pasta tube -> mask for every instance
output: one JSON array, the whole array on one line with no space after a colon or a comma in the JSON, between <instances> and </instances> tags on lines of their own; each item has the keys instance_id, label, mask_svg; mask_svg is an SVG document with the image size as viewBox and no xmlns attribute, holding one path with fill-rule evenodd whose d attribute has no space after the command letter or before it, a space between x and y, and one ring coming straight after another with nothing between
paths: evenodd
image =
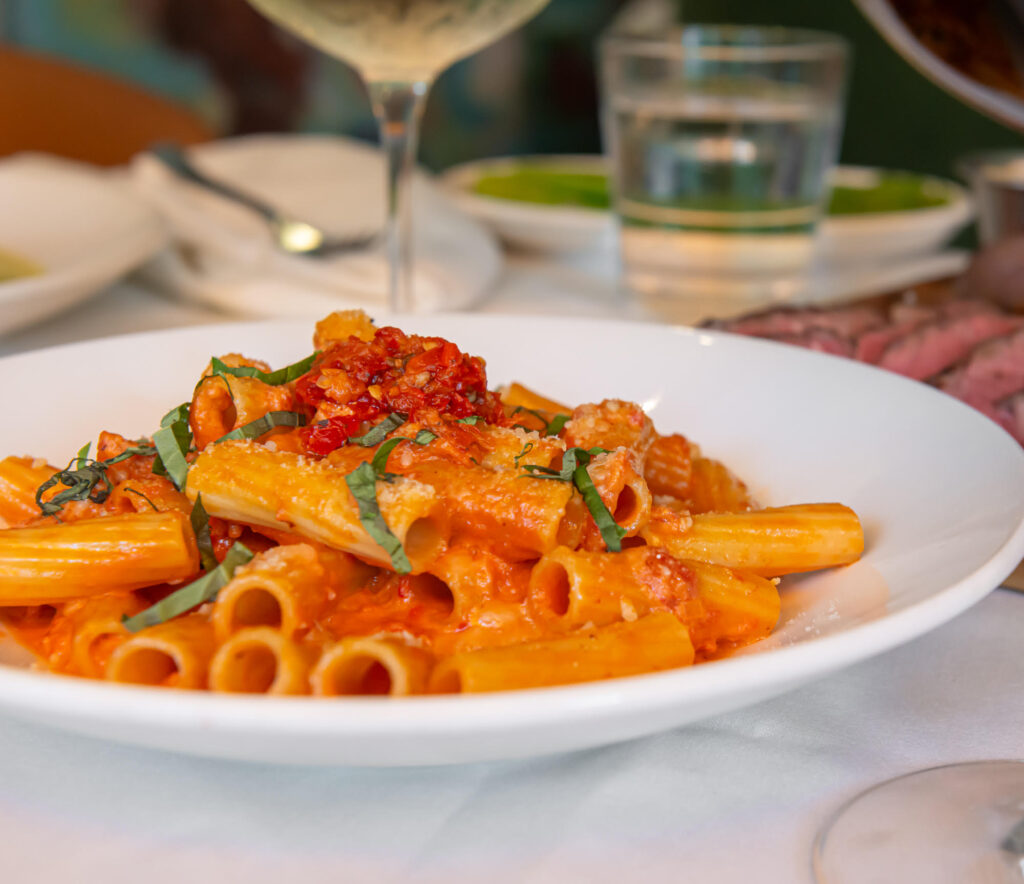
<instances>
[{"instance_id":1,"label":"pasta tube","mask_svg":"<svg viewBox=\"0 0 1024 884\"><path fill-rule=\"evenodd\" d=\"M565 428L565 445L589 449L599 447L607 449L626 448L634 453L638 464L642 465L655 438L653 424L638 404L621 400L605 400L599 404L585 404L576 408Z\"/></svg>"},{"instance_id":2,"label":"pasta tube","mask_svg":"<svg viewBox=\"0 0 1024 884\"><path fill-rule=\"evenodd\" d=\"M70 623L72 632L71 647L71 671L87 677L102 678L111 655L130 635L122 624L122 617L130 617L140 612L147 605L131 593L101 596L65 605L60 616Z\"/></svg>"},{"instance_id":3,"label":"pasta tube","mask_svg":"<svg viewBox=\"0 0 1024 884\"><path fill-rule=\"evenodd\" d=\"M360 310L343 310L334 312L316 323L313 342L316 350L322 351L333 343L342 342L353 336L364 341L372 340L376 331L372 321L366 313Z\"/></svg>"},{"instance_id":4,"label":"pasta tube","mask_svg":"<svg viewBox=\"0 0 1024 884\"><path fill-rule=\"evenodd\" d=\"M200 450L235 429L258 419L271 411L288 411L295 407L294 394L288 385L272 386L254 377L236 377L232 375L214 375L212 366L208 366L198 385L189 410L189 421L193 430L196 447ZM246 366L268 371L269 367L264 363L247 359L237 354L229 354L222 357L224 364L233 368Z\"/></svg>"},{"instance_id":5,"label":"pasta tube","mask_svg":"<svg viewBox=\"0 0 1024 884\"><path fill-rule=\"evenodd\" d=\"M200 493L207 512L218 517L296 533L389 569L393 566L387 552L372 539L360 522L357 504L345 482L345 472L327 462L312 460L290 452L274 451L253 442L227 441L208 448L197 459L189 473L187 493L193 501ZM377 483L377 499L385 523L402 545L415 573L420 573L445 550L450 529L439 495L428 485L400 477L392 483Z\"/></svg>"},{"instance_id":6,"label":"pasta tube","mask_svg":"<svg viewBox=\"0 0 1024 884\"><path fill-rule=\"evenodd\" d=\"M621 620L633 620L653 610L669 610L688 622L705 614L695 592L693 575L688 566L662 551L646 547L630 549L617 553L574 551L562 547L545 556L534 566L529 583L529 602L532 612L539 618L570 628L577 628L589 624L602 625Z\"/></svg>"},{"instance_id":7,"label":"pasta tube","mask_svg":"<svg viewBox=\"0 0 1024 884\"><path fill-rule=\"evenodd\" d=\"M596 455L588 468L589 474L600 496L617 524L626 532L626 536L634 536L650 518L652 497L647 485L639 470L638 456L631 449L618 448L614 451ZM588 526L583 542L587 549L603 550L606 546L595 524L591 522Z\"/></svg>"},{"instance_id":8,"label":"pasta tube","mask_svg":"<svg viewBox=\"0 0 1024 884\"><path fill-rule=\"evenodd\" d=\"M346 638L325 648L311 675L313 693L324 696L355 695L387 695L396 696L424 693L432 661L426 652L397 640L382 638Z\"/></svg>"},{"instance_id":9,"label":"pasta tube","mask_svg":"<svg viewBox=\"0 0 1024 884\"><path fill-rule=\"evenodd\" d=\"M676 434L667 436L658 436L651 445L644 466L644 477L652 493L656 495L665 495L684 500L690 498L693 467L692 446L685 437Z\"/></svg>"},{"instance_id":10,"label":"pasta tube","mask_svg":"<svg viewBox=\"0 0 1024 884\"><path fill-rule=\"evenodd\" d=\"M40 517L40 510L35 498L37 488L58 472L56 468L49 466L44 460L22 457L7 457L0 461L0 529L20 526Z\"/></svg>"},{"instance_id":11,"label":"pasta tube","mask_svg":"<svg viewBox=\"0 0 1024 884\"><path fill-rule=\"evenodd\" d=\"M809 571L851 563L858 559L864 548L863 530L856 513L841 504L824 503L798 505L741 513L713 513L694 515L684 530L679 531L677 518L654 517L640 533L649 545L665 547L675 558L688 559L742 569L767 577Z\"/></svg>"},{"instance_id":12,"label":"pasta tube","mask_svg":"<svg viewBox=\"0 0 1024 884\"><path fill-rule=\"evenodd\" d=\"M438 496L442 498L451 518L453 537L486 542L497 554L516 560L533 559L561 544L574 546L579 542L584 523L575 509L568 507L574 491L570 483L538 480L512 470L492 470L480 467L461 468L444 462L432 461L413 468L410 475L434 488Z\"/></svg>"},{"instance_id":13,"label":"pasta tube","mask_svg":"<svg viewBox=\"0 0 1024 884\"><path fill-rule=\"evenodd\" d=\"M201 614L193 613L144 630L125 641L112 654L106 669L106 679L117 682L183 688L204 688L207 681L208 665L214 650L214 639L211 625Z\"/></svg>"},{"instance_id":14,"label":"pasta tube","mask_svg":"<svg viewBox=\"0 0 1024 884\"><path fill-rule=\"evenodd\" d=\"M259 554L249 563L237 569L233 577L218 594L211 617L218 641L224 642L233 632L243 627L266 626L277 629L288 638L309 629L328 601L327 577L315 550L306 543L272 548Z\"/></svg>"},{"instance_id":15,"label":"pasta tube","mask_svg":"<svg viewBox=\"0 0 1024 884\"><path fill-rule=\"evenodd\" d=\"M749 510L754 506L746 485L721 462L708 458L698 457L693 460L690 492L688 498L689 510L694 513L723 512L740 512Z\"/></svg>"},{"instance_id":16,"label":"pasta tube","mask_svg":"<svg viewBox=\"0 0 1024 884\"><path fill-rule=\"evenodd\" d=\"M502 403L509 407L535 410L552 413L561 413L568 414L572 412L571 408L544 396L516 382L513 382L499 391Z\"/></svg>"},{"instance_id":17,"label":"pasta tube","mask_svg":"<svg viewBox=\"0 0 1024 884\"><path fill-rule=\"evenodd\" d=\"M199 561L194 534L187 518L179 512L120 515L88 519L72 523L48 524L0 531L0 606L53 603L68 599L132 589L185 579L199 572Z\"/></svg>"},{"instance_id":18,"label":"pasta tube","mask_svg":"<svg viewBox=\"0 0 1024 884\"><path fill-rule=\"evenodd\" d=\"M688 560L686 564L694 575L697 593L707 615L690 621L691 637L698 650L711 652L722 642L733 644L747 643L764 637L771 633L780 616L781 602L776 582L752 573Z\"/></svg>"},{"instance_id":19,"label":"pasta tube","mask_svg":"<svg viewBox=\"0 0 1024 884\"><path fill-rule=\"evenodd\" d=\"M209 687L215 691L239 693L291 694L309 694L308 674L311 662L312 651L270 627L245 628L231 636L217 651L210 664Z\"/></svg>"},{"instance_id":20,"label":"pasta tube","mask_svg":"<svg viewBox=\"0 0 1024 884\"><path fill-rule=\"evenodd\" d=\"M632 621L581 630L565 637L456 654L439 663L432 675L429 688L432 693L468 693L532 688L597 680L638 674L691 665L694 658L694 651L686 628L673 614L658 612Z\"/></svg>"}]
</instances>

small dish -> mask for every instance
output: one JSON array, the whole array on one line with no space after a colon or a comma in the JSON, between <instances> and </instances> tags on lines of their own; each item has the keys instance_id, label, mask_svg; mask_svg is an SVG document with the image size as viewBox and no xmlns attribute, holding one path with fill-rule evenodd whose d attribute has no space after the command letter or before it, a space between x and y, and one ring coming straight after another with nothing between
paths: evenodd
<instances>
[{"instance_id":1,"label":"small dish","mask_svg":"<svg viewBox=\"0 0 1024 884\"><path fill-rule=\"evenodd\" d=\"M541 252L558 253L615 247L615 224L611 211L593 206L551 204L479 193L480 182L521 172L546 171L600 175L607 170L603 156L546 155L483 160L456 166L443 174L442 181L458 204L468 213L490 226L505 242L513 246ZM827 264L844 266L864 260L891 262L936 251L973 217L972 203L965 189L953 181L914 173L842 165L833 171L832 184L847 191L875 190L888 179L907 182L920 194L933 197L937 204L920 208L827 215L819 227L820 258Z\"/></svg>"},{"instance_id":2,"label":"small dish","mask_svg":"<svg viewBox=\"0 0 1024 884\"><path fill-rule=\"evenodd\" d=\"M43 155L20 154L0 162L0 248L39 266L41 272L0 282L0 335L13 332L86 300L157 253L166 241L166 232L158 215L144 202L114 178L88 166Z\"/></svg>"},{"instance_id":3,"label":"small dish","mask_svg":"<svg viewBox=\"0 0 1024 884\"><path fill-rule=\"evenodd\" d=\"M973 218L973 204L967 190L955 182L941 178L867 167L839 166L833 171L832 184L851 193L875 190L887 180L905 182L920 194L933 199L936 204L929 206L838 214L831 212L821 223L819 246L821 259L831 264L846 265L863 261L890 262L937 251Z\"/></svg>"}]
</instances>

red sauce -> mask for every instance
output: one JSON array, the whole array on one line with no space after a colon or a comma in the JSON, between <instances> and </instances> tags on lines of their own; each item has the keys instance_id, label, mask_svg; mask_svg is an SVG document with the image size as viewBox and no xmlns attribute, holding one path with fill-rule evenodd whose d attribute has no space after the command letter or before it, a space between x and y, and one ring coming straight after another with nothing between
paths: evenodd
<instances>
[{"instance_id":1,"label":"red sauce","mask_svg":"<svg viewBox=\"0 0 1024 884\"><path fill-rule=\"evenodd\" d=\"M481 358L465 354L454 344L442 338L408 335L393 326L378 329L372 341L362 341L355 337L331 345L319 358L309 372L296 382L296 392L299 399L318 419L301 433L307 453L323 456L343 445L349 437L363 432L365 427L392 413L402 414L410 421L433 423L441 414L457 419L476 415L488 422L506 423L498 395L487 391L485 363Z\"/></svg>"}]
</instances>

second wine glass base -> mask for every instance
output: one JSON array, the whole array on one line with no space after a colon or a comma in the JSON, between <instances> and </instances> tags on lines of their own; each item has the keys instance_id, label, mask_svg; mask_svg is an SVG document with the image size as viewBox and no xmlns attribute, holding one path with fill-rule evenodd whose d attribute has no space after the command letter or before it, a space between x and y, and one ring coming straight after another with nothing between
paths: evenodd
<instances>
[{"instance_id":1,"label":"second wine glass base","mask_svg":"<svg viewBox=\"0 0 1024 884\"><path fill-rule=\"evenodd\" d=\"M914 881L936 884L1021 884L1024 879L1024 834L1020 825L1024 818L1024 761L985 761L944 766L916 772L872 787L843 806L823 827L814 845L813 866L817 884L909 884Z\"/></svg>"}]
</instances>

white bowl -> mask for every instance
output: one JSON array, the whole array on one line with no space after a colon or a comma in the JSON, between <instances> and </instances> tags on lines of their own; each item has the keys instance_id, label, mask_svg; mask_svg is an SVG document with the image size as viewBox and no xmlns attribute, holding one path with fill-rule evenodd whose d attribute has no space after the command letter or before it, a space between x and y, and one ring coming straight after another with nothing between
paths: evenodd
<instances>
[{"instance_id":1,"label":"white bowl","mask_svg":"<svg viewBox=\"0 0 1024 884\"><path fill-rule=\"evenodd\" d=\"M167 235L159 216L115 177L92 167L43 155L22 154L0 161L0 248L21 255L44 269L41 274L0 283L0 334L9 333L55 314L92 296L144 262L164 245Z\"/></svg>"},{"instance_id":2,"label":"white bowl","mask_svg":"<svg viewBox=\"0 0 1024 884\"><path fill-rule=\"evenodd\" d=\"M481 195L474 192L474 185L483 176L505 174L523 166L533 165L577 171L603 173L608 170L605 158L598 155L538 155L479 160L452 167L441 175L440 180L453 199L464 211L486 224L506 243L517 248L546 253L564 253L599 248L615 248L615 226L612 214L604 210L582 207L537 204Z\"/></svg>"},{"instance_id":3,"label":"white bowl","mask_svg":"<svg viewBox=\"0 0 1024 884\"><path fill-rule=\"evenodd\" d=\"M621 322L451 315L395 319L397 325L422 334L446 336L487 359L491 383L514 378L567 402L619 396L642 402L662 431L683 431L750 480L754 494L767 503L843 501L859 512L866 530L867 552L855 566L782 581L783 615L774 635L729 659L668 672L573 686L476 696L385 698L252 697L127 686L0 666L0 711L107 739L209 756L278 762L377 765L445 764L539 755L612 743L671 728L764 699L903 643L945 622L986 594L1014 569L1024 553L1024 452L1012 438L975 410L924 385L861 364L771 342L680 328ZM132 436L151 432L168 407L190 395L197 373L213 354L236 350L281 366L310 352L310 324L294 321L192 328L97 341L0 359L0 452L32 453L64 462L103 427ZM81 395L63 395L70 375Z\"/></svg>"},{"instance_id":4,"label":"white bowl","mask_svg":"<svg viewBox=\"0 0 1024 884\"><path fill-rule=\"evenodd\" d=\"M973 216L972 200L965 188L950 180L929 176L922 176L928 189L947 198L946 204L923 208L885 212L827 216L821 223L818 246L820 258L832 264L843 265L865 261L885 263L934 252L946 244ZM833 185L860 188L873 187L887 170L866 167L840 166L835 169L831 178Z\"/></svg>"},{"instance_id":5,"label":"white bowl","mask_svg":"<svg viewBox=\"0 0 1024 884\"><path fill-rule=\"evenodd\" d=\"M613 213L598 209L544 205L475 194L474 183L485 175L501 175L522 166L564 167L568 170L606 172L608 162L601 156L548 155L489 159L459 165L446 171L440 178L454 199L466 212L488 225L509 245L540 252L561 253L591 249L614 249L616 240ZM842 267L864 261L887 264L938 250L971 219L974 210L966 189L947 179L925 176L929 186L949 199L945 205L913 210L824 217L819 228L819 256L828 264ZM886 170L842 165L833 171L832 183L853 187L871 187Z\"/></svg>"}]
</instances>

